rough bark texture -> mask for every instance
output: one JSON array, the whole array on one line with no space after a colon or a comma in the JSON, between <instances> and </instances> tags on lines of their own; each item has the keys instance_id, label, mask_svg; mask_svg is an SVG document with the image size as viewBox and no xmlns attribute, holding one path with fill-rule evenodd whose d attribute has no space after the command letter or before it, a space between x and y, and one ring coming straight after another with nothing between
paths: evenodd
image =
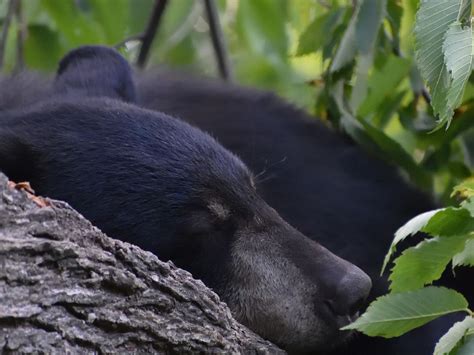
<instances>
[{"instance_id":1,"label":"rough bark texture","mask_svg":"<svg viewBox=\"0 0 474 355\"><path fill-rule=\"evenodd\" d=\"M7 186L7 178L0 173L0 352L89 353L141 353L148 352L171 353L277 353L282 351L260 338L233 319L227 306L219 300L218 296L186 272L168 263L161 262L157 257L134 246L107 237L66 204L62 202L51 201L51 206L39 207L23 192Z\"/></svg>"}]
</instances>

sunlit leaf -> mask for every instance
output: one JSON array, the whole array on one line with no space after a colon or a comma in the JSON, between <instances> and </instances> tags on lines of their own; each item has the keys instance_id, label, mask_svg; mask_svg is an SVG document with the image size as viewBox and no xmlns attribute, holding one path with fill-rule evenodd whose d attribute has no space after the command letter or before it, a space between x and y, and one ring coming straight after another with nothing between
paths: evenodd
<instances>
[{"instance_id":1,"label":"sunlit leaf","mask_svg":"<svg viewBox=\"0 0 474 355\"><path fill-rule=\"evenodd\" d=\"M459 293L453 290L441 287L434 287L430 286L419 290L393 294L389 294L378 298L370 305L365 313L353 323L343 328L344 330L351 329L356 329L370 336L381 336L386 338L397 337L411 330L421 326L435 319L447 314L466 310L468 305L466 299Z\"/></svg>"},{"instance_id":2,"label":"sunlit leaf","mask_svg":"<svg viewBox=\"0 0 474 355\"><path fill-rule=\"evenodd\" d=\"M420 7L417 13L415 30L416 48L416 59L423 78L430 88L432 98L431 103L435 114L441 122L449 122L453 114L453 108L452 104L458 102L459 96L463 91L466 68L465 62L470 61L465 52L473 45L465 46L465 39L469 36L473 37L468 31L460 31L454 24L462 20L469 8L470 13L470 0L431 0L421 2ZM452 73L448 69L444 60L451 56L453 58L449 60L451 69L456 68L456 78L453 84ZM453 50L458 47L462 48L462 53L458 53ZM461 65L455 64L457 60L461 60ZM458 46L458 38L462 38Z\"/></svg>"},{"instance_id":3,"label":"sunlit leaf","mask_svg":"<svg viewBox=\"0 0 474 355\"><path fill-rule=\"evenodd\" d=\"M453 267L460 266L474 266L474 240L471 239L466 242L464 249L453 257Z\"/></svg>"},{"instance_id":4,"label":"sunlit leaf","mask_svg":"<svg viewBox=\"0 0 474 355\"><path fill-rule=\"evenodd\" d=\"M416 247L412 247L407 249L394 261L395 265L392 270L389 278L391 282L390 289L393 292L399 292L412 290L423 287L425 285L430 284L434 281L439 279L447 265L456 254L463 250L468 236L459 236L446 238L440 237L428 239L419 243Z\"/></svg>"},{"instance_id":5,"label":"sunlit leaf","mask_svg":"<svg viewBox=\"0 0 474 355\"><path fill-rule=\"evenodd\" d=\"M444 236L442 237L456 236L468 234L474 231L474 219L470 214L468 210L464 208L456 208L450 207L441 210L434 215L422 229L422 231L434 236Z\"/></svg>"},{"instance_id":6,"label":"sunlit leaf","mask_svg":"<svg viewBox=\"0 0 474 355\"><path fill-rule=\"evenodd\" d=\"M428 222L439 210L433 210L421 214L413 218L406 223L396 231L395 236L387 253L384 259L381 273L382 275L391 257L396 250L396 245L406 238L419 232Z\"/></svg>"},{"instance_id":7,"label":"sunlit leaf","mask_svg":"<svg viewBox=\"0 0 474 355\"><path fill-rule=\"evenodd\" d=\"M460 105L466 83L472 70L472 43L473 39L471 27L467 26L463 28L460 22L457 21L449 26L443 46L443 51L445 59L446 67L450 76L451 80L450 86L448 91L447 102L448 109L452 112ZM450 117L448 118L448 125Z\"/></svg>"},{"instance_id":8,"label":"sunlit leaf","mask_svg":"<svg viewBox=\"0 0 474 355\"><path fill-rule=\"evenodd\" d=\"M470 329L474 331L474 318L471 316L467 316L464 320L455 323L440 339L436 345L433 355L441 355L450 354L453 349L459 344L462 339Z\"/></svg>"}]
</instances>

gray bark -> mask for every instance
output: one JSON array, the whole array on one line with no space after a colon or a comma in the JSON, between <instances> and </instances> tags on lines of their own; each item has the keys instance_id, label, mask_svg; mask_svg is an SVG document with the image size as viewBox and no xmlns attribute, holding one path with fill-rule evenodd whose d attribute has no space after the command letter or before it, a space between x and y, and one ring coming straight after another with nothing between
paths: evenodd
<instances>
[{"instance_id":1,"label":"gray bark","mask_svg":"<svg viewBox=\"0 0 474 355\"><path fill-rule=\"evenodd\" d=\"M7 185L7 178L0 173L0 352L41 353L128 353L277 353L282 351L260 338L233 319L229 310L209 288L186 272L169 263L162 262L154 255L127 243L108 238L65 203L49 200L52 206L40 207L24 192Z\"/></svg>"}]
</instances>

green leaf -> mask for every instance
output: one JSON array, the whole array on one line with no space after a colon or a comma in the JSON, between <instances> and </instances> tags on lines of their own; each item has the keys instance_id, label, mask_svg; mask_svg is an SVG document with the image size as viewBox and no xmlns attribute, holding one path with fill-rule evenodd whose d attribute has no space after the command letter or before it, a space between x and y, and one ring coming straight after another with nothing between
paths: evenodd
<instances>
[{"instance_id":1,"label":"green leaf","mask_svg":"<svg viewBox=\"0 0 474 355\"><path fill-rule=\"evenodd\" d=\"M462 28L461 23L458 21L449 26L443 46L443 50L446 66L452 80L448 91L447 102L448 110L452 112L460 106L466 84L472 70L472 45L473 39L471 27ZM450 120L449 116L447 124L449 126Z\"/></svg>"},{"instance_id":2,"label":"green leaf","mask_svg":"<svg viewBox=\"0 0 474 355\"><path fill-rule=\"evenodd\" d=\"M391 257L396 250L396 245L409 236L413 235L419 232L428 222L431 218L433 216L440 210L437 210L429 211L421 214L413 218L395 232L395 236L385 257L384 260L381 272L381 276L382 275Z\"/></svg>"},{"instance_id":3,"label":"green leaf","mask_svg":"<svg viewBox=\"0 0 474 355\"><path fill-rule=\"evenodd\" d=\"M339 44L337 50L330 68L330 72L334 73L340 70L354 60L356 53L356 40L355 42L356 28L357 16L359 11L359 7L357 7L352 16Z\"/></svg>"},{"instance_id":4,"label":"green leaf","mask_svg":"<svg viewBox=\"0 0 474 355\"><path fill-rule=\"evenodd\" d=\"M442 237L456 236L468 234L474 231L474 219L470 214L468 210L463 208L456 208L450 207L441 210L436 213L422 229L422 231L434 236L444 236Z\"/></svg>"},{"instance_id":5,"label":"green leaf","mask_svg":"<svg viewBox=\"0 0 474 355\"><path fill-rule=\"evenodd\" d=\"M305 30L300 36L296 55L299 56L305 55L316 51L329 42L332 36L333 32L342 20L346 8L336 8L314 19L314 20Z\"/></svg>"},{"instance_id":6,"label":"green leaf","mask_svg":"<svg viewBox=\"0 0 474 355\"><path fill-rule=\"evenodd\" d=\"M376 110L381 104L387 96L391 95L402 79L406 77L411 68L411 64L409 60L394 56L395 55L390 55L382 68L374 72L370 77L368 83L368 94L358 109L357 115L361 117L365 117Z\"/></svg>"},{"instance_id":7,"label":"green leaf","mask_svg":"<svg viewBox=\"0 0 474 355\"><path fill-rule=\"evenodd\" d=\"M358 143L363 146L370 151L377 151L377 146L365 131L362 125L351 113L346 107L344 100L344 82L340 80L334 84L331 91L331 97L334 101L337 107L339 115L340 124L344 131Z\"/></svg>"},{"instance_id":8,"label":"green leaf","mask_svg":"<svg viewBox=\"0 0 474 355\"><path fill-rule=\"evenodd\" d=\"M451 67L456 66L455 61L460 60L464 63L466 59L459 55L450 51L457 47L455 38L460 36L464 39L467 34L463 32L459 33L456 29L451 30L449 36L449 41L445 43L450 25L463 19L466 15L467 8L468 6L470 11L470 1L466 0L431 0L429 1L422 1L416 17L415 36L415 45L416 59L422 76L430 88L432 99L431 104L435 113L439 118L442 123L449 122L453 114L453 107L448 104L458 101L459 92L462 92L464 85L463 80L465 72L464 66L455 74L459 77L453 88L450 74L445 64L445 56L443 49L450 49L448 55L453 57L450 61Z\"/></svg>"},{"instance_id":9,"label":"green leaf","mask_svg":"<svg viewBox=\"0 0 474 355\"><path fill-rule=\"evenodd\" d=\"M465 335L468 330L471 329L474 331L474 318L468 315L463 321L457 322L449 329L447 333L442 336L436 345L433 355L442 355L449 354L455 348Z\"/></svg>"},{"instance_id":10,"label":"green leaf","mask_svg":"<svg viewBox=\"0 0 474 355\"><path fill-rule=\"evenodd\" d=\"M361 0L360 9L358 13L356 24L356 44L360 53L368 53L372 51L378 32L380 26L385 15L386 7L386 0Z\"/></svg>"},{"instance_id":11,"label":"green leaf","mask_svg":"<svg viewBox=\"0 0 474 355\"><path fill-rule=\"evenodd\" d=\"M353 323L343 328L343 330L356 329L370 336L381 336L386 338L397 337L411 330L421 326L435 319L447 314L467 310L468 303L464 297L459 293L453 290L441 287L434 287L430 286L419 290L401 293L391 294L379 297L370 305L365 313Z\"/></svg>"},{"instance_id":12,"label":"green leaf","mask_svg":"<svg viewBox=\"0 0 474 355\"><path fill-rule=\"evenodd\" d=\"M453 267L460 266L474 266L474 240L468 240L465 245L464 250L457 254L453 257Z\"/></svg>"},{"instance_id":13,"label":"green leaf","mask_svg":"<svg viewBox=\"0 0 474 355\"><path fill-rule=\"evenodd\" d=\"M275 55L280 59L286 58L288 41L285 27L286 11L287 2L280 0L261 0L257 1L251 0L239 0L237 19L237 27L240 34L253 50L259 53L268 55Z\"/></svg>"},{"instance_id":14,"label":"green leaf","mask_svg":"<svg viewBox=\"0 0 474 355\"><path fill-rule=\"evenodd\" d=\"M460 343L460 347L459 347L456 355L470 355L474 354L474 335L469 335L468 337L467 335L465 340L461 345ZM469 332L470 334L472 333L470 332Z\"/></svg>"},{"instance_id":15,"label":"green leaf","mask_svg":"<svg viewBox=\"0 0 474 355\"><path fill-rule=\"evenodd\" d=\"M350 100L350 105L353 112L357 112L357 108L367 95L368 87L368 74L372 65L373 59L372 52L362 54L357 57L357 63L355 72L356 76L354 86L353 84L352 92Z\"/></svg>"},{"instance_id":16,"label":"green leaf","mask_svg":"<svg viewBox=\"0 0 474 355\"><path fill-rule=\"evenodd\" d=\"M62 53L58 33L52 30L48 27L44 25L36 25L32 24L28 26L28 35L24 43L25 63L31 68L47 70L52 70L56 68L57 64L61 57Z\"/></svg>"},{"instance_id":17,"label":"green leaf","mask_svg":"<svg viewBox=\"0 0 474 355\"><path fill-rule=\"evenodd\" d=\"M101 26L89 18L85 17L84 14L79 7L74 1L66 0L62 1L44 0L42 2L43 7L51 18L59 31L64 37L68 43L68 48L70 48L85 44L99 44L105 42L105 36Z\"/></svg>"},{"instance_id":18,"label":"green leaf","mask_svg":"<svg viewBox=\"0 0 474 355\"><path fill-rule=\"evenodd\" d=\"M88 3L91 8L91 13L96 22L100 24L107 39L106 43L110 45L115 45L131 34L129 26L130 21L129 0L88 0ZM144 22L143 27L146 26ZM111 11L112 7L114 11Z\"/></svg>"},{"instance_id":19,"label":"green leaf","mask_svg":"<svg viewBox=\"0 0 474 355\"><path fill-rule=\"evenodd\" d=\"M463 250L468 236L457 236L459 237L443 238L439 237L425 240L421 242L415 247L407 248L395 261L395 265L392 270L389 279L391 281L390 288L391 292L399 292L412 290L420 288L440 278L447 265L455 255Z\"/></svg>"},{"instance_id":20,"label":"green leaf","mask_svg":"<svg viewBox=\"0 0 474 355\"><path fill-rule=\"evenodd\" d=\"M375 127L364 120L360 120L361 124L363 125L366 132L378 146L385 156L388 156L390 160L394 162L405 170L410 176L410 178L420 186L428 187L431 186L431 178L427 172L417 165L410 154L407 153L399 143L390 137L381 130Z\"/></svg>"}]
</instances>

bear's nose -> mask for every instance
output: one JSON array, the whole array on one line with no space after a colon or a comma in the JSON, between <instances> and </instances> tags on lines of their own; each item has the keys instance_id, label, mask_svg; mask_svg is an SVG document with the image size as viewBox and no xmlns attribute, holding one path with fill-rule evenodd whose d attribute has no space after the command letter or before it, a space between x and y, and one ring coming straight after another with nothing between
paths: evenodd
<instances>
[{"instance_id":1,"label":"bear's nose","mask_svg":"<svg viewBox=\"0 0 474 355\"><path fill-rule=\"evenodd\" d=\"M371 280L368 275L361 270L355 267L353 271L347 274L342 278L337 286L333 297L327 299L325 303L331 311L333 313L338 316L352 316L364 305L372 285Z\"/></svg>"}]
</instances>

